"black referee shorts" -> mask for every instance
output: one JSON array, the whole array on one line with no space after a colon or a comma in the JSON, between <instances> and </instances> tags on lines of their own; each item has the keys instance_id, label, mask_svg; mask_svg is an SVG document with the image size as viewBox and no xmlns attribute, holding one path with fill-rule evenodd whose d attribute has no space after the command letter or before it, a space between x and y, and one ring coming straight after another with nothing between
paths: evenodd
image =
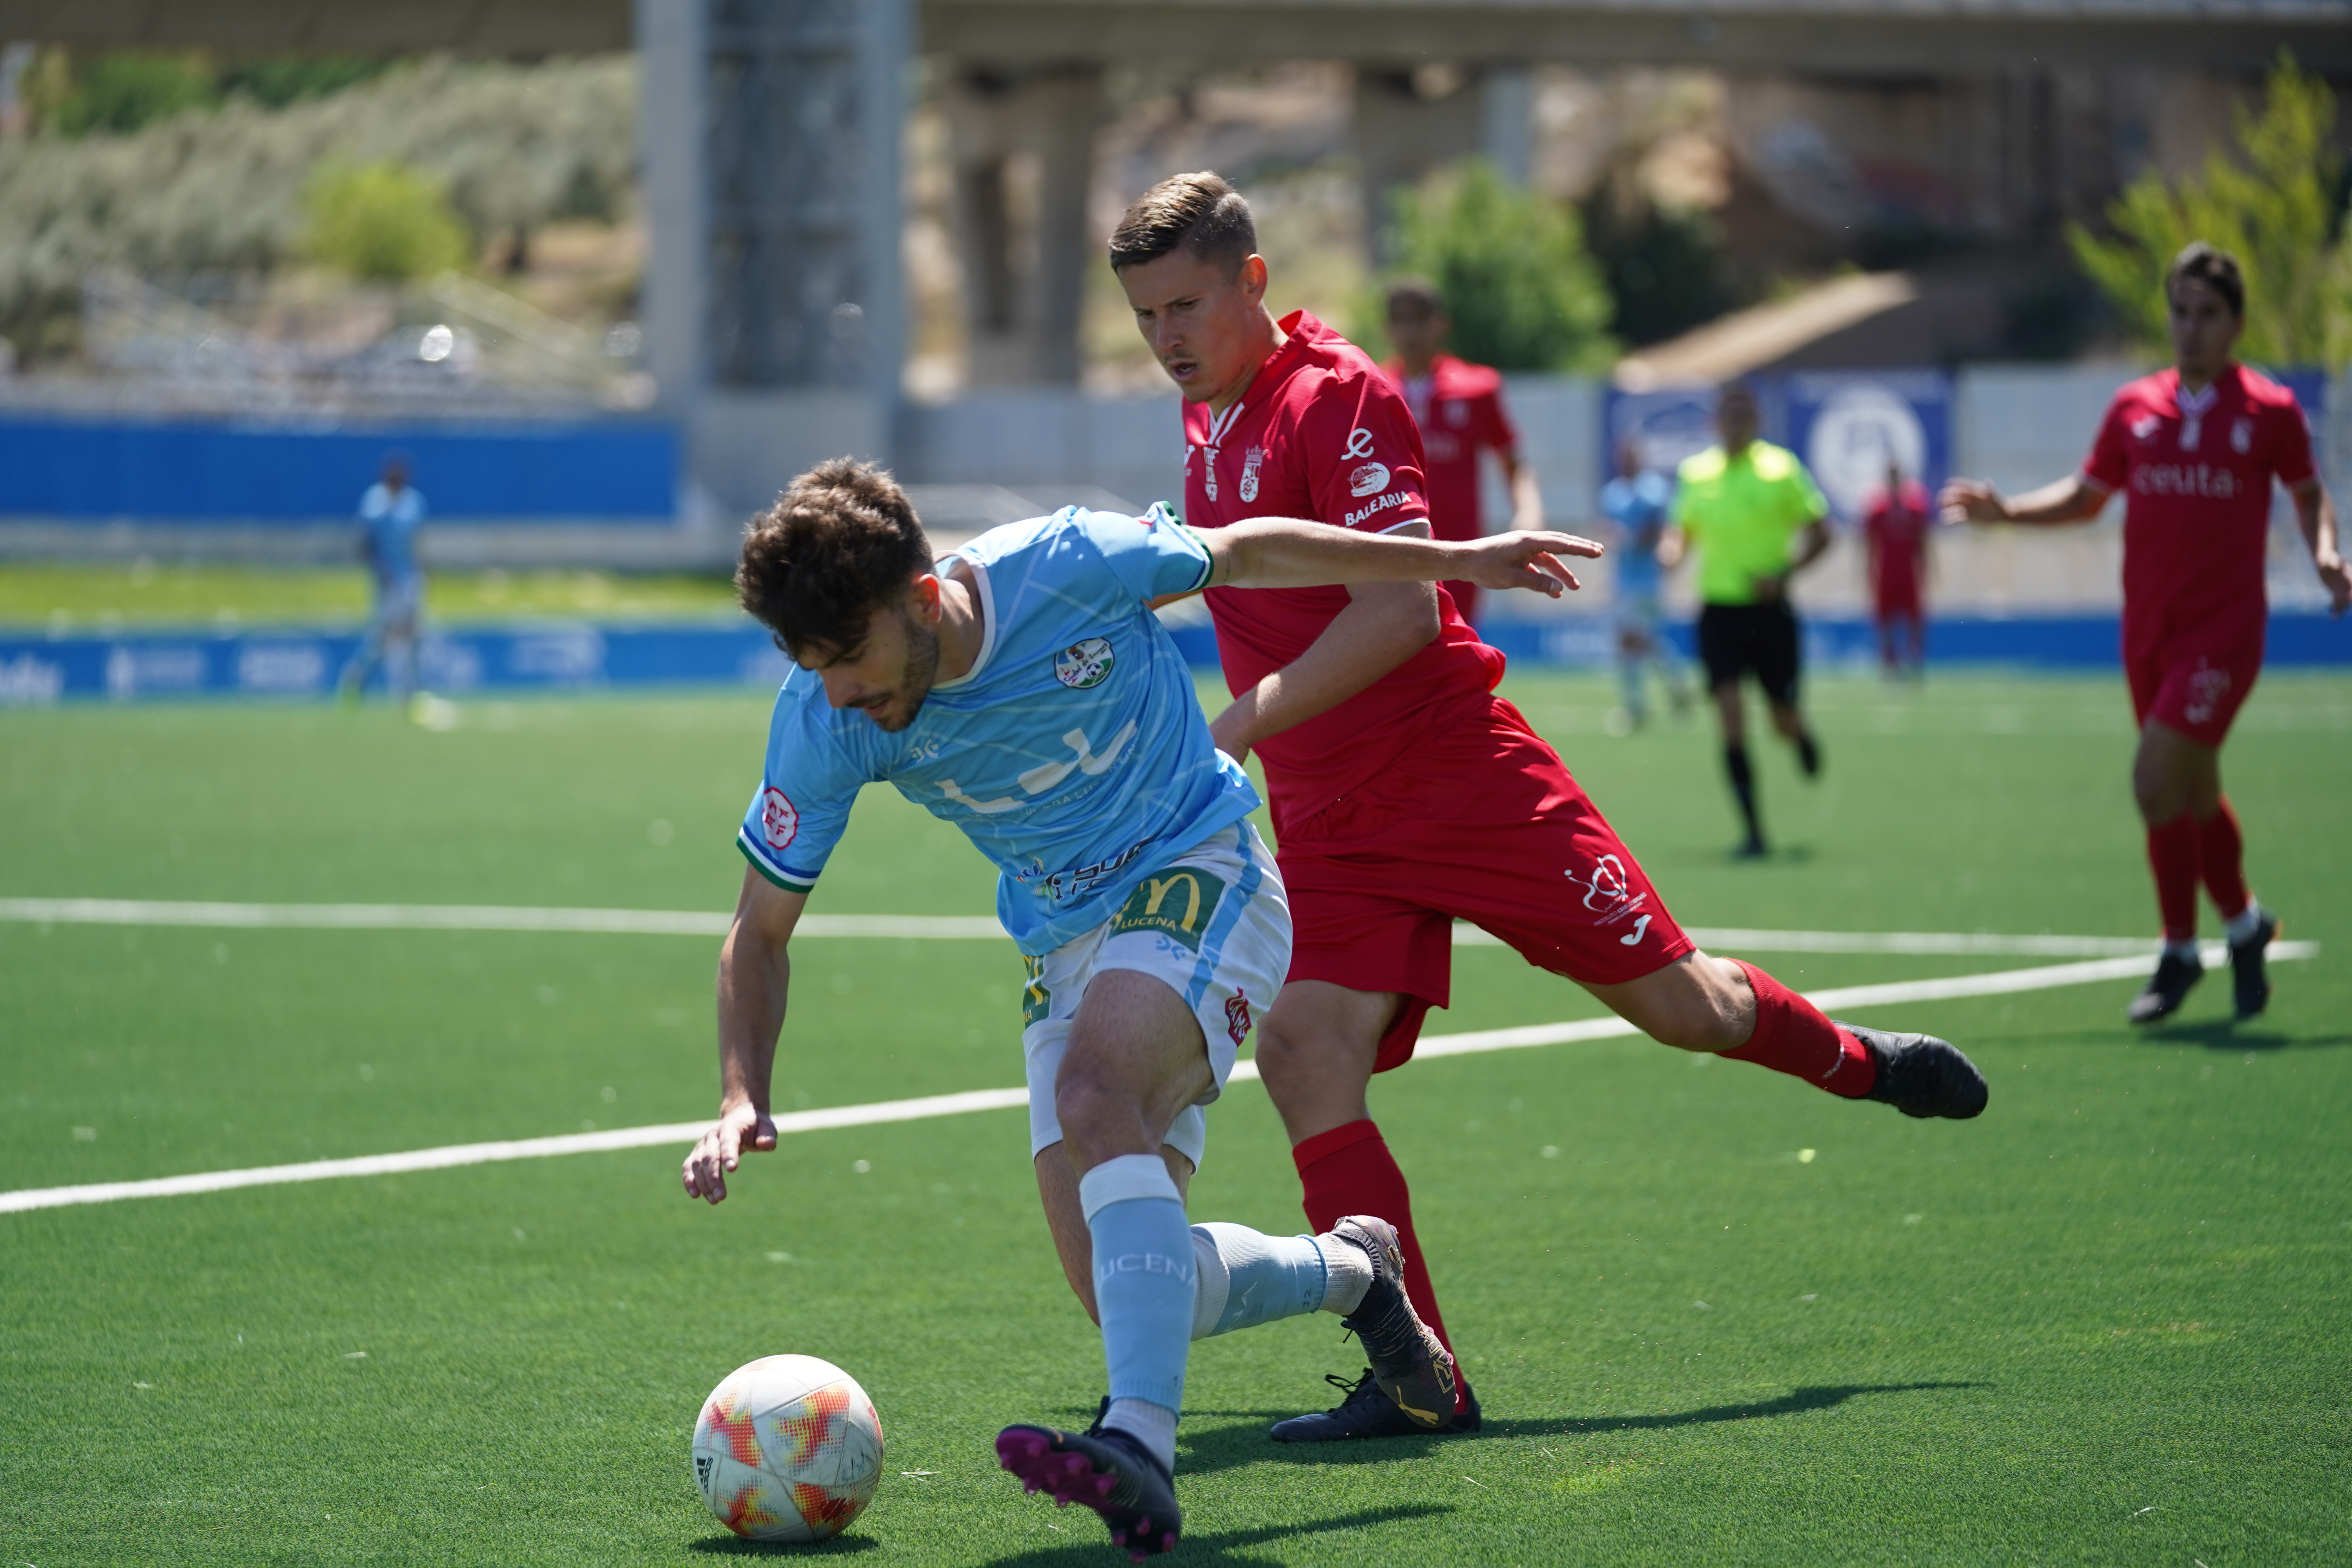
<instances>
[{"instance_id":1,"label":"black referee shorts","mask_svg":"<svg viewBox=\"0 0 2352 1568\"><path fill-rule=\"evenodd\" d=\"M1774 702L1792 706L1797 702L1801 658L1797 617L1785 603L1703 605L1697 624L1697 647L1712 689L1738 683L1751 672L1763 691Z\"/></svg>"}]
</instances>

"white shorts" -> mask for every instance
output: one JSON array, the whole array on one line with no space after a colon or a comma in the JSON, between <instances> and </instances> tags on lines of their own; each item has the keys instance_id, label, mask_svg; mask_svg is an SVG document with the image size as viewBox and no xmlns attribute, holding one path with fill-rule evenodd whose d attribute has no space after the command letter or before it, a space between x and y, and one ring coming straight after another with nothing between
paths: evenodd
<instances>
[{"instance_id":1,"label":"white shorts","mask_svg":"<svg viewBox=\"0 0 2352 1568\"><path fill-rule=\"evenodd\" d=\"M1076 1010L1093 976L1107 970L1131 970L1156 976L1184 999L1201 1026L1213 1081L1201 1100L1180 1113L1164 1139L1199 1168L1206 1144L1203 1107L1220 1094L1255 1017L1273 1004L1290 965L1292 930L1286 897L1274 858L1246 822L1224 828L1147 877L1114 916L1045 955L1026 958L1023 1036L1029 1098L1033 1156L1063 1139L1055 1107L1055 1085Z\"/></svg>"}]
</instances>

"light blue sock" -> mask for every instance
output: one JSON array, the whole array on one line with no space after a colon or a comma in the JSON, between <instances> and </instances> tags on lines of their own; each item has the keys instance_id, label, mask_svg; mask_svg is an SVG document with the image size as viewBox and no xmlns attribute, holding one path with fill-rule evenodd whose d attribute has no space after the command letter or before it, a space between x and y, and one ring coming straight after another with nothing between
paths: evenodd
<instances>
[{"instance_id":1,"label":"light blue sock","mask_svg":"<svg viewBox=\"0 0 2352 1568\"><path fill-rule=\"evenodd\" d=\"M1238 1225L1213 1222L1192 1226L1197 1284L1191 1335L1196 1340L1334 1307L1335 1281L1341 1312L1352 1309L1369 1283L1369 1268L1360 1252L1342 1243L1330 1243L1339 1251L1337 1272L1324 1243L1310 1236L1274 1237Z\"/></svg>"},{"instance_id":2,"label":"light blue sock","mask_svg":"<svg viewBox=\"0 0 2352 1568\"><path fill-rule=\"evenodd\" d=\"M1131 1431L1172 1468L1174 1415L1180 1412L1195 1297L1195 1263L1191 1233L1178 1191L1159 1155L1118 1156L1084 1173L1078 1194L1091 1235L1095 1289L1113 1405L1106 1426ZM1167 1423L1122 1421L1121 1402L1140 1401L1168 1412ZM1154 1431L1135 1431L1137 1425L1161 1428Z\"/></svg>"}]
</instances>

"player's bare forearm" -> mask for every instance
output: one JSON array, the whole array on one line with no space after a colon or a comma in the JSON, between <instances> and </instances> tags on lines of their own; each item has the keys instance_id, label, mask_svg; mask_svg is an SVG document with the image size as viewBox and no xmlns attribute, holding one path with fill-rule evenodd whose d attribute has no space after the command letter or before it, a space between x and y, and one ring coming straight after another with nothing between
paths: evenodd
<instances>
[{"instance_id":1,"label":"player's bare forearm","mask_svg":"<svg viewBox=\"0 0 2352 1568\"><path fill-rule=\"evenodd\" d=\"M680 1174L687 1194L715 1204L726 1197L726 1174L737 1167L741 1152L772 1150L776 1135L770 1110L773 1060L785 1013L789 986L788 941L805 901L805 895L782 890L748 868L734 920L722 945L715 989L721 1084L719 1116L688 1154Z\"/></svg>"},{"instance_id":2,"label":"player's bare forearm","mask_svg":"<svg viewBox=\"0 0 2352 1568\"><path fill-rule=\"evenodd\" d=\"M1436 637L1441 625L1434 587L1415 583L1370 584L1351 590L1351 599L1298 658L1242 694L1211 723L1213 737L1228 754L1243 761L1255 744L1339 706L1404 663Z\"/></svg>"},{"instance_id":3,"label":"player's bare forearm","mask_svg":"<svg viewBox=\"0 0 2352 1568\"><path fill-rule=\"evenodd\" d=\"M1208 586L1280 588L1427 582L1460 578L1494 590L1524 586L1553 596L1580 585L1560 557L1597 558L1603 548L1592 541L1561 533L1519 532L1465 542L1434 541L1399 530L1377 535L1299 519L1248 519L1202 535L1213 560Z\"/></svg>"},{"instance_id":4,"label":"player's bare forearm","mask_svg":"<svg viewBox=\"0 0 2352 1568\"><path fill-rule=\"evenodd\" d=\"M1798 549L1791 561L1789 570L1790 574L1802 570L1819 559L1830 547L1832 540L1826 519L1818 517L1808 523L1799 535Z\"/></svg>"},{"instance_id":5,"label":"player's bare forearm","mask_svg":"<svg viewBox=\"0 0 2352 1568\"><path fill-rule=\"evenodd\" d=\"M1954 479L1947 483L1938 498L1939 515L1944 523L1998 522L2030 525L2063 525L2091 521L2103 510L2110 492L2078 473L2016 497L2005 497L1987 480Z\"/></svg>"},{"instance_id":6,"label":"player's bare forearm","mask_svg":"<svg viewBox=\"0 0 2352 1568\"><path fill-rule=\"evenodd\" d=\"M2340 553L2337 521L2332 500L2315 479L2291 491L2300 526L2322 584L2329 591L2331 613L2339 616L2352 606L2352 570Z\"/></svg>"}]
</instances>

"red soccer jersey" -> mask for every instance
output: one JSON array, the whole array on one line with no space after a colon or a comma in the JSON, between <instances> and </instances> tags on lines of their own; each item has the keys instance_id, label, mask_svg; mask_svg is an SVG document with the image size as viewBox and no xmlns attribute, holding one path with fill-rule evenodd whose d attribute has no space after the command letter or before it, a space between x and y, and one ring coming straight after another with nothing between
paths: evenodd
<instances>
[{"instance_id":1,"label":"red soccer jersey","mask_svg":"<svg viewBox=\"0 0 2352 1568\"><path fill-rule=\"evenodd\" d=\"M2123 386L2111 404L2082 473L2105 491L2125 490L2124 618L2126 647L2200 632L2260 641L2266 604L2263 568L2273 478L2293 488L2315 477L2308 426L2292 393L2256 373L2231 364L2197 397L2183 395L2177 370L2167 370Z\"/></svg>"},{"instance_id":2,"label":"red soccer jersey","mask_svg":"<svg viewBox=\"0 0 2352 1568\"><path fill-rule=\"evenodd\" d=\"M1433 535L1444 540L1472 540L1483 535L1478 453L1482 447L1506 453L1516 450L1517 436L1502 405L1500 374L1443 353L1434 359L1429 377L1409 379L1401 360L1383 364L1381 373L1402 393L1420 431L1425 460L1425 483Z\"/></svg>"},{"instance_id":3,"label":"red soccer jersey","mask_svg":"<svg viewBox=\"0 0 2352 1568\"><path fill-rule=\"evenodd\" d=\"M1254 516L1287 516L1381 533L1427 518L1422 444L1406 404L1366 354L1303 310L1279 322L1288 341L1263 363L1242 397L1217 418L1203 403L1186 403L1185 522L1212 529ZM1275 827L1282 836L1358 785L1449 713L1476 718L1504 670L1504 656L1481 643L1441 590L1439 635L1431 644L1356 696L1263 742ZM1228 686L1236 696L1300 657L1350 600L1343 587L1285 590L1217 587L1207 593Z\"/></svg>"},{"instance_id":4,"label":"red soccer jersey","mask_svg":"<svg viewBox=\"0 0 2352 1568\"><path fill-rule=\"evenodd\" d=\"M1923 546L1931 503L1925 487L1915 479L1906 479L1892 494L1883 489L1873 493L1865 512L1864 531L1874 548L1874 592L1882 601L1916 598L1920 589Z\"/></svg>"}]
</instances>

